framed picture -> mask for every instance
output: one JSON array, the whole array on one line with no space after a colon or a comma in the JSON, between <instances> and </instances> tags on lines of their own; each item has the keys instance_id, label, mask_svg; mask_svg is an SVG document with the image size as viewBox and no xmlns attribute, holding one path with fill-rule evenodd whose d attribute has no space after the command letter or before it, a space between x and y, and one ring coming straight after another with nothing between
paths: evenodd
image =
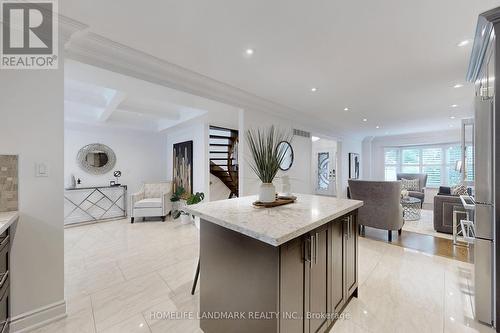
<instances>
[{"instance_id":1,"label":"framed picture","mask_svg":"<svg viewBox=\"0 0 500 333\"><path fill-rule=\"evenodd\" d=\"M193 141L187 141L185 142L177 143L173 145L173 191L175 192L179 187L183 187L187 194L193 194L193 188L192 186L193 182Z\"/></svg>"},{"instance_id":2,"label":"framed picture","mask_svg":"<svg viewBox=\"0 0 500 333\"><path fill-rule=\"evenodd\" d=\"M357 153L349 153L349 179L359 179L360 169L360 155Z\"/></svg>"}]
</instances>

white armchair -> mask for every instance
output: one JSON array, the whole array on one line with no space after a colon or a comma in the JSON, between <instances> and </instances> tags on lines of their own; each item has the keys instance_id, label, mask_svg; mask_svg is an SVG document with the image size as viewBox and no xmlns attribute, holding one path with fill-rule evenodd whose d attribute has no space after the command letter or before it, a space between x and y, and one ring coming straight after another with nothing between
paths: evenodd
<instances>
[{"instance_id":1,"label":"white armchair","mask_svg":"<svg viewBox=\"0 0 500 333\"><path fill-rule=\"evenodd\" d=\"M166 216L172 211L172 204L170 200L172 194L172 182L166 181L167 182L149 183L144 183L140 191L135 193L131 194L131 223L134 223L135 217L143 217L158 216L162 218L162 221L165 221Z\"/></svg>"}]
</instances>

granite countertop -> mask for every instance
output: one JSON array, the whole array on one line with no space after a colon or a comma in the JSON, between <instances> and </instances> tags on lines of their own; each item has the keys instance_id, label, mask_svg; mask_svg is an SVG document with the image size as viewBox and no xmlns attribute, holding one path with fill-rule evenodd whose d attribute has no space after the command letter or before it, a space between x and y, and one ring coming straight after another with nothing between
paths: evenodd
<instances>
[{"instance_id":1,"label":"granite countertop","mask_svg":"<svg viewBox=\"0 0 500 333\"><path fill-rule=\"evenodd\" d=\"M4 232L6 230L18 219L19 215L18 211L13 211L9 212L0 212L0 234Z\"/></svg>"},{"instance_id":2,"label":"granite countertop","mask_svg":"<svg viewBox=\"0 0 500 333\"><path fill-rule=\"evenodd\" d=\"M257 196L250 196L198 204L184 207L183 209L190 213L215 224L259 240L274 246L278 246L362 206L362 201L303 194L297 194L297 201L292 204L271 208L256 208L251 204L257 200Z\"/></svg>"}]
</instances>

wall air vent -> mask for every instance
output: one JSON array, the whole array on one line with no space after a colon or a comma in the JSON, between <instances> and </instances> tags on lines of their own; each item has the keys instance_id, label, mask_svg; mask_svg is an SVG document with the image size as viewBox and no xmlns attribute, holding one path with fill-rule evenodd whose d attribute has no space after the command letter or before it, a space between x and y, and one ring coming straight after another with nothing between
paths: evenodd
<instances>
[{"instance_id":1,"label":"wall air vent","mask_svg":"<svg viewBox=\"0 0 500 333\"><path fill-rule=\"evenodd\" d=\"M304 137L309 138L311 137L311 133L309 132L297 129L293 129L293 134L297 136L301 136Z\"/></svg>"}]
</instances>

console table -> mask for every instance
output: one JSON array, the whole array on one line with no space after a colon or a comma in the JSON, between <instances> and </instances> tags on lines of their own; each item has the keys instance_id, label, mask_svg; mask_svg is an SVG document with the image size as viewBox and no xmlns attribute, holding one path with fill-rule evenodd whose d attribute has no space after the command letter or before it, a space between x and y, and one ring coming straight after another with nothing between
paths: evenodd
<instances>
[{"instance_id":1,"label":"console table","mask_svg":"<svg viewBox=\"0 0 500 333\"><path fill-rule=\"evenodd\" d=\"M127 185L121 185L119 186L105 186L85 187L69 188L65 189L64 200L64 221L65 225L86 222L90 222L113 219L126 218L127 214Z\"/></svg>"}]
</instances>

